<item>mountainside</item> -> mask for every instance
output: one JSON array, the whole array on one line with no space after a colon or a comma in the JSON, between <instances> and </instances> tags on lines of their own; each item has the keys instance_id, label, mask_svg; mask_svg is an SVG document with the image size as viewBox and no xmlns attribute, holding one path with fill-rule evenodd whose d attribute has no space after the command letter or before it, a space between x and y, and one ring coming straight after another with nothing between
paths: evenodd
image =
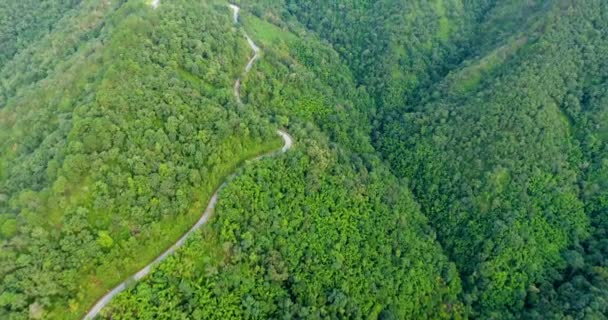
<instances>
[{"instance_id":1,"label":"mountainside","mask_svg":"<svg viewBox=\"0 0 608 320\"><path fill-rule=\"evenodd\" d=\"M370 318L375 319L606 319L608 309L608 3L601 0L389 0L303 1L297 0L225 1L70 0L30 1L5 0L0 7L0 319L78 319L87 314L112 319ZM182 243L179 239L199 220L200 226ZM207 206L214 210L208 222L200 217ZM175 255L160 255L177 242ZM139 277L138 270L150 267L151 274Z\"/></svg>"},{"instance_id":2,"label":"mountainside","mask_svg":"<svg viewBox=\"0 0 608 320\"><path fill-rule=\"evenodd\" d=\"M359 80L370 87L379 112L374 137L376 146L398 176L406 178L445 251L458 267L463 283L465 301L471 308L471 316L483 318L542 317L548 308L557 319L569 314L578 317L603 317L606 313L605 249L601 241L605 226L606 207L602 175L606 140L600 137L603 129L600 119L607 110L603 96L606 85L606 4L600 1L575 2L561 1L454 2L439 1L425 3L435 10L420 10L416 1L398 1L366 3L357 1L340 4L341 13L327 17L336 5L313 6L295 1L290 8L295 15L337 47L353 48L361 53L354 58L344 53L344 59L363 75ZM421 27L403 28L404 24L388 23L409 18ZM375 63L391 70L375 75ZM357 59L369 52L369 64ZM368 48L385 48L374 54ZM395 6L405 6L403 10L392 12ZM424 19L425 14L433 15L436 19ZM449 7L445 14L436 8ZM573 298L578 290L583 299ZM402 60L391 64L399 54ZM396 82L398 92L390 88Z\"/></svg>"},{"instance_id":3,"label":"mountainside","mask_svg":"<svg viewBox=\"0 0 608 320\"><path fill-rule=\"evenodd\" d=\"M184 7L159 17L144 3L107 3L94 13L88 10L98 2L82 3L78 13L66 15L59 23L72 26L82 19L97 31L88 38L79 28L49 33L5 65L6 75L3 81L8 98L1 112L2 152L2 205L3 235L10 240L3 243L1 271L3 281L2 306L7 312L26 312L33 305L51 309L53 317L62 318L84 311L103 292L149 260L191 226L222 179L244 160L281 145L267 121L252 110L241 109L232 98L232 76L237 74L248 53L237 34L231 31L229 17L209 14L198 5L183 3ZM60 52L64 60L44 62L27 78L29 70L15 74L9 69L21 67L20 61L45 61L50 58L48 48L73 37L84 37L71 52ZM99 16L98 25L93 25L90 15ZM34 80L38 72L46 73L39 82Z\"/></svg>"}]
</instances>

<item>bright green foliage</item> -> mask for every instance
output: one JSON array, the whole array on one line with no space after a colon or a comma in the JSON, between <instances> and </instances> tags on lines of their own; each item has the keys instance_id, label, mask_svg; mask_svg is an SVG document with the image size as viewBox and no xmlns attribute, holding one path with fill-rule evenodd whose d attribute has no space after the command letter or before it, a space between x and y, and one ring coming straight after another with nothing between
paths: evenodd
<instances>
[{"instance_id":1,"label":"bright green foliage","mask_svg":"<svg viewBox=\"0 0 608 320\"><path fill-rule=\"evenodd\" d=\"M111 248L114 244L114 242L110 235L107 231L99 231L98 234L97 240L96 240L100 247L107 249Z\"/></svg>"},{"instance_id":2,"label":"bright green foliage","mask_svg":"<svg viewBox=\"0 0 608 320\"><path fill-rule=\"evenodd\" d=\"M184 1L163 7L163 13L154 12L144 3L129 2L88 1L57 22L57 31L31 42L0 70L5 103L0 110L1 156L4 170L0 182L0 211L11 217L2 221L1 232L3 240L0 258L0 290L5 298L0 306L0 319L18 319L27 315L31 306L42 306L46 317L62 319L78 317L104 292L152 259L194 223L213 192L228 174L244 160L280 146L280 141L266 120L252 110L239 110L232 93L232 84L249 52L223 9L217 12L211 5ZM62 51L65 38L81 35L88 26L97 30L90 36L84 36L71 51ZM45 63L32 65L28 59L43 59ZM57 58L48 51L49 47L57 47ZM40 2L42 11L48 2Z\"/></svg>"},{"instance_id":3,"label":"bright green foliage","mask_svg":"<svg viewBox=\"0 0 608 320\"><path fill-rule=\"evenodd\" d=\"M447 261L412 197L374 156L370 140L371 126L364 112L369 99L365 92L356 88L350 71L341 64L337 54L314 37L296 37L289 31L270 26L254 17L243 15L244 26L263 49L263 56L243 83L243 100L248 107L259 109L282 122L289 118L290 132L297 138L297 147L283 156L246 167L221 194L213 222L200 238L193 239L176 258L166 262L149 278L118 298L106 311L105 316L114 319L144 317L237 319L246 318L391 318L459 318L465 311L459 299L460 281L453 265ZM271 28L273 35L257 35ZM337 142L344 147L329 147Z\"/></svg>"},{"instance_id":4,"label":"bright green foliage","mask_svg":"<svg viewBox=\"0 0 608 320\"><path fill-rule=\"evenodd\" d=\"M433 234L409 193L384 169L368 169L372 164L352 169L342 165L350 156L312 140L298 140L298 150L281 157L248 167L222 192L212 225L200 236L192 239L184 250L164 264L144 282L119 297L105 312L107 318L118 319L167 317L171 318L250 319L283 318L287 317L312 319L331 318L375 318L379 315L401 318L457 318L464 311L457 299L460 286L456 271L441 254L440 248L434 243ZM315 137L316 133L296 130L295 135Z\"/></svg>"},{"instance_id":5,"label":"bright green foliage","mask_svg":"<svg viewBox=\"0 0 608 320\"><path fill-rule=\"evenodd\" d=\"M9 238L15 235L17 230L17 223L15 219L9 217L9 215L4 215L0 220L0 235L4 238Z\"/></svg>"},{"instance_id":6,"label":"bright green foliage","mask_svg":"<svg viewBox=\"0 0 608 320\"><path fill-rule=\"evenodd\" d=\"M335 46L360 83L367 86L378 110L373 134L374 143L397 175L407 179L447 254L457 264L464 286L463 302L470 307L472 316L483 318L503 318L540 317L550 310L553 317L594 317L608 312L605 300L608 290L605 280L601 280L606 254L600 240L606 215L599 191L603 185L600 152L606 145L606 135L602 136L602 113L597 111L581 119L580 113L585 103L599 111L604 103L598 89L606 86L606 3L599 1L572 2L563 1L356 1L315 3L294 0L289 2L289 12ZM574 283L561 284L572 270L579 270L571 276ZM581 136L579 127L588 130L595 127L597 131ZM581 144L594 145L593 157ZM569 298L555 298L554 290L564 293ZM584 300L575 302L575 294L584 295ZM434 14L438 19L425 18Z\"/></svg>"},{"instance_id":7,"label":"bright green foliage","mask_svg":"<svg viewBox=\"0 0 608 320\"><path fill-rule=\"evenodd\" d=\"M220 182L238 167L237 177L222 190L214 218L180 250L106 308L103 317L115 319L345 318L394 319L462 318L495 319L605 319L608 311L608 2L601 0L355 0L333 1L273 0L241 1L241 18L236 26L224 1L164 1L153 11L146 0L116 1L7 1L0 6L0 319L77 319L98 297L152 259L191 226ZM297 143L288 153L253 164L241 161L280 145L273 132L278 126L289 130ZM250 73L243 75L243 67L252 55L242 34L245 30L263 50ZM233 97L233 83L242 76L241 105Z\"/></svg>"}]
</instances>

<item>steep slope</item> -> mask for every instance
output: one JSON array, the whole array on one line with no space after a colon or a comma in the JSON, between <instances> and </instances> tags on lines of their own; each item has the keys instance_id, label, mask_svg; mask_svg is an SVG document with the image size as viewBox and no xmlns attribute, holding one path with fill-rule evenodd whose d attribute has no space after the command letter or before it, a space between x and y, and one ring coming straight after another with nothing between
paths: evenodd
<instances>
[{"instance_id":1,"label":"steep slope","mask_svg":"<svg viewBox=\"0 0 608 320\"><path fill-rule=\"evenodd\" d=\"M351 74L339 61L337 54L313 37L299 37L275 25L250 15L245 11L241 24L261 48L261 56L243 83L243 102L246 107L260 109L287 125L298 140L298 146L283 157L247 166L221 194L215 214L208 228L129 292L122 294L104 312L106 318L118 319L163 317L224 319L239 318L366 318L458 318L464 311L457 298L461 288L454 267L447 262L411 195L374 156L368 134L371 126L357 108L365 101L365 94L354 88Z\"/></svg>"},{"instance_id":2,"label":"steep slope","mask_svg":"<svg viewBox=\"0 0 608 320\"><path fill-rule=\"evenodd\" d=\"M198 221L174 243L165 251L131 277L125 280L102 297L97 302L85 315L84 319L93 319L98 316L99 312L117 295L126 289L129 284L139 280L147 276L156 265L164 261L178 250L185 244L187 239L195 233L206 224L214 210L216 204L218 200L218 193L236 176L233 172L212 195L204 211ZM259 160L273 156L277 156L290 150L293 146L293 138L286 132L282 130L277 130L277 134L283 139L283 145L281 148L266 154L256 156L253 160ZM247 34L245 33L246 38L254 53L243 70L245 74L250 72L254 62L259 58L260 50ZM241 106L242 104L240 97L240 86L241 78L238 78L235 83L234 98ZM229 5L233 12L234 22L238 24L240 8L234 5ZM151 6L156 10L160 4L159 1L151 2Z\"/></svg>"},{"instance_id":3,"label":"steep slope","mask_svg":"<svg viewBox=\"0 0 608 320\"><path fill-rule=\"evenodd\" d=\"M105 292L121 282L127 290L101 312L104 318L359 318L604 319L608 313L608 19L607 1L535 0L354 0L338 1L263 0L241 3L242 15L237 19L222 1L92 1L7 1L0 6L0 319L40 318L71 319L80 317ZM209 198L218 199L215 216L176 251L136 284L123 281L179 239L198 218ZM275 128L288 128L298 143L288 154L250 164L244 160L281 147ZM214 189L237 167L235 178L213 198ZM23 21L15 15L25 10Z\"/></svg>"},{"instance_id":4,"label":"steep slope","mask_svg":"<svg viewBox=\"0 0 608 320\"><path fill-rule=\"evenodd\" d=\"M83 1L76 11L57 23L58 27L15 55L2 69L3 107L0 111L0 209L1 237L0 272L0 318L74 319L82 316L95 300L160 254L194 223L216 187L242 160L281 146L272 127L290 127L303 149L278 160L265 160L259 165L246 165L241 175L219 194L218 215L204 232L158 268L191 275L183 278L182 286L200 287L200 271L209 265L222 273L211 272L203 281L211 283L244 283L236 290L234 285L216 287L213 294L230 299L204 315L218 316L243 314L284 315L317 315L458 317L464 311L457 299L461 285L453 265L448 262L412 197L378 160L369 139L372 127L364 110L370 99L365 91L354 88L355 79L336 53L317 39L287 31L246 13L241 27L234 27L226 4L183 1L164 2L154 9L147 1L111 2ZM125 304L124 300L156 280L157 270L107 310L114 317L143 317L142 313L162 315L157 309ZM263 51L239 86L233 86L251 55L240 28L245 28ZM269 308L253 312L231 298L251 296ZM276 299L240 280L260 281L261 289L277 294ZM193 304L185 308L161 311L194 316ZM155 287L154 295L162 296L175 289L171 281L167 287ZM260 257L268 262L268 279L260 273ZM193 249L206 248L196 256L179 263ZM74 27L94 16L88 29ZM56 45L75 38L74 47ZM241 91L241 102L233 98L235 88ZM271 306L278 303L286 304L282 310ZM299 220L302 226L284 227ZM308 256L305 264L293 259ZM261 183L252 189L251 178ZM335 258L318 260L317 255ZM57 58L47 56L55 49Z\"/></svg>"},{"instance_id":5,"label":"steep slope","mask_svg":"<svg viewBox=\"0 0 608 320\"><path fill-rule=\"evenodd\" d=\"M378 109L377 117L386 121L400 116L402 112L414 109L433 94L432 88L452 70L460 68L467 60L482 57L497 46L536 23L555 2L548 0L513 0L505 1L483 0L436 0L432 1L404 0L365 1L355 0L336 2L312 3L307 1L287 0L281 9L277 8L278 1L262 1L263 5L258 5L284 15L287 21L296 19L331 43L351 69L358 83L369 91ZM379 121L377 131L381 132L383 121ZM263 9L257 9L262 14Z\"/></svg>"},{"instance_id":6,"label":"steep slope","mask_svg":"<svg viewBox=\"0 0 608 320\"><path fill-rule=\"evenodd\" d=\"M586 178L580 168L585 152L580 150L570 114L565 109L565 97L581 83L602 81L602 71L590 72L601 66L606 29L601 22L607 7L599 1L582 2L556 1L357 1L317 4L289 0L286 15L294 16L336 47L362 84L368 87L377 108L374 135L375 144L397 175L407 179L449 257L457 264L464 284L464 302L471 307L471 315L483 318L503 318L542 315L544 309L536 304L539 299L553 300L553 279L567 278L572 269L565 269L573 248L583 258L579 244L587 238L590 228L589 220L600 225L596 200L590 212L588 200L581 196L579 186ZM598 315L604 311L602 281L594 288L587 281L587 302L571 307L552 305L556 318L576 310L581 315ZM582 268L593 278L600 279L601 245L594 240L594 265ZM594 134L596 150L606 142ZM590 184L599 187L594 177ZM580 278L577 287L583 291Z\"/></svg>"},{"instance_id":7,"label":"steep slope","mask_svg":"<svg viewBox=\"0 0 608 320\"><path fill-rule=\"evenodd\" d=\"M103 313L107 319L158 318L194 318L217 319L268 318L425 318L459 318L464 311L457 298L460 288L455 269L442 254L409 192L399 186L389 172L382 169L352 168L342 165L353 157L318 142L319 132L296 129L294 134L313 138L298 139L298 148L280 159L249 166L222 193L209 228L191 239L182 250L162 264L146 279L118 297Z\"/></svg>"},{"instance_id":8,"label":"steep slope","mask_svg":"<svg viewBox=\"0 0 608 320\"><path fill-rule=\"evenodd\" d=\"M11 0L0 3L0 43L2 43L0 50L0 69L17 54L28 47L29 43L34 42L56 27L57 23L65 16L70 14L71 10L77 7L82 2L79 0L63 0L43 3L35 0L18 1Z\"/></svg>"},{"instance_id":9,"label":"steep slope","mask_svg":"<svg viewBox=\"0 0 608 320\"><path fill-rule=\"evenodd\" d=\"M608 312L608 244L607 240L608 230L608 108L608 64L605 58L608 53L606 4L594 2L586 7L580 7L571 12L571 19L562 27L576 30L576 42L583 45L566 47L569 43L561 43L558 52L564 53L548 63L563 64L566 58L577 63L576 73L570 74L567 89L560 104L561 108L572 124L572 130L581 149L582 157L578 163L581 173L579 177L580 195L591 223L590 236L579 243L575 243L564 255L565 267L562 274L553 276L546 282L540 284L541 291L530 299L535 307L530 315L538 317L544 314L557 319L565 314L574 318L604 318ZM590 22L584 27L573 28L583 19Z\"/></svg>"},{"instance_id":10,"label":"steep slope","mask_svg":"<svg viewBox=\"0 0 608 320\"><path fill-rule=\"evenodd\" d=\"M108 289L153 259L192 225L221 181L243 160L280 147L281 141L267 121L252 110L242 110L232 99L232 82L248 55L247 47L229 26L230 19L211 10L213 4L193 4L186 1L167 6L162 16L142 2L107 2L89 1L57 24L65 26L43 37L5 64L3 69L6 103L0 111L0 168L0 215L2 222L2 248L0 256L0 318L44 317L61 319L76 318ZM59 59L49 58L51 48L81 33L77 21L92 15L99 17L88 21L95 30L91 37L78 38L74 47L65 51L58 47ZM45 62L23 73L8 73L25 67L34 58ZM108 9L104 11L87 11L92 5ZM23 78L29 74L39 74L32 78Z\"/></svg>"},{"instance_id":11,"label":"steep slope","mask_svg":"<svg viewBox=\"0 0 608 320\"><path fill-rule=\"evenodd\" d=\"M588 210L585 216L585 198L579 196L579 184L586 179L581 169L583 153L576 138L575 122L569 106L572 92L587 90L588 86L603 79L601 61L605 54L605 4L598 1L556 5L543 19L524 34L506 45L511 54L497 51L471 64L448 79L435 94L437 99L419 108L419 112L407 114L390 124L384 134L382 149L397 170L412 179L412 185L425 211L438 231L440 241L457 264L463 277L468 298L478 316L487 317L509 314L514 318L526 313L539 317L544 313L543 308L536 309L536 299L551 299L553 288L548 282L556 281L556 287L570 272L565 263L573 263L569 249L587 238L589 230L589 218L598 214ZM578 308L579 315L599 315L606 311L605 306L595 305L584 311ZM562 317L575 309L554 306L555 316ZM458 81L470 81L464 86ZM606 296L598 290L596 294Z\"/></svg>"}]
</instances>

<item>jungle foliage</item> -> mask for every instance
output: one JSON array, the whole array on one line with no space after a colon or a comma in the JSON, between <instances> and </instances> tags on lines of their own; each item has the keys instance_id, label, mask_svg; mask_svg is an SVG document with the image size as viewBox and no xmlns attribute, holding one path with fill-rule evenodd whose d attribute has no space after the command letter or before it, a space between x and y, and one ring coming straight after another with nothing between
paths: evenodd
<instances>
[{"instance_id":1,"label":"jungle foliage","mask_svg":"<svg viewBox=\"0 0 608 320\"><path fill-rule=\"evenodd\" d=\"M106 319L266 319L271 318L348 319L605 319L608 312L608 3L601 0L377 0L311 1L289 0L238 1L243 11L236 26L226 3L215 1L165 1L154 11L143 1L6 1L0 5L0 215L0 319L77 318L102 294L154 258L191 226L218 185L236 169L236 177L222 190L212 220L179 251L115 299L101 314ZM244 160L281 146L274 129L285 128L295 137L295 147L286 154L250 163ZM241 32L245 31L263 49L250 74L242 74L251 52ZM233 81L242 76L241 105L233 97ZM15 13L27 12L21 21Z\"/></svg>"},{"instance_id":2,"label":"jungle foliage","mask_svg":"<svg viewBox=\"0 0 608 320\"><path fill-rule=\"evenodd\" d=\"M351 1L319 4L288 0L289 12L337 48L362 85L367 86L378 110L373 131L374 145L396 175L406 179L446 253L457 266L463 283L462 301L469 309L469 316L483 318L604 318L607 312L605 224L606 218L605 184L606 140L604 121L607 108L604 96L607 83L606 3L601 1L420 1Z\"/></svg>"},{"instance_id":3,"label":"jungle foliage","mask_svg":"<svg viewBox=\"0 0 608 320\"><path fill-rule=\"evenodd\" d=\"M38 314L57 319L77 318L102 294L156 256L197 220L208 199L225 177L244 160L279 147L281 142L268 122L254 111L239 108L232 94L232 83L249 53L239 34L232 30L230 17L208 9L213 5L184 2L165 8L161 17L143 3L131 3L89 1L66 13L56 24L63 31L46 33L18 53L1 70L5 103L0 110L1 161L0 200L2 250L0 256L0 319L19 319ZM70 51L58 46L73 37L81 39ZM40 2L42 11L48 2Z\"/></svg>"}]
</instances>

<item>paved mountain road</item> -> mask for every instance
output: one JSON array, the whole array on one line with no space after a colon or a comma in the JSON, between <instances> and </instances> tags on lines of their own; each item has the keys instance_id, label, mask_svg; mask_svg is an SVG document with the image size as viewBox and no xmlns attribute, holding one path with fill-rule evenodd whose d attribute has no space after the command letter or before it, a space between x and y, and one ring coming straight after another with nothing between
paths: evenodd
<instances>
[{"instance_id":1,"label":"paved mountain road","mask_svg":"<svg viewBox=\"0 0 608 320\"><path fill-rule=\"evenodd\" d=\"M94 319L107 304L118 294L126 289L129 283L135 282L141 279L150 273L153 267L164 260L182 246L190 235L195 232L207 222L211 216L218 200L218 192L230 181L235 177L236 173L232 173L225 181L215 192L212 196L203 214L196 224L189 229L185 234L170 247L154 260L134 275L121 283L98 300L83 319L85 320ZM288 133L282 130L277 130L277 134L283 139L284 143L281 149L255 158L252 160L258 160L266 157L273 156L287 152L293 145L293 139ZM246 39L253 51L253 55L245 67L245 74L250 71L254 63L259 57L260 49L246 33L244 33ZM242 104L240 97L241 78L235 81L234 90L235 98L239 104ZM240 7L230 4L229 6L233 11L233 19L235 24L238 23ZM150 5L156 9L160 4L160 0L153 0Z\"/></svg>"}]
</instances>

